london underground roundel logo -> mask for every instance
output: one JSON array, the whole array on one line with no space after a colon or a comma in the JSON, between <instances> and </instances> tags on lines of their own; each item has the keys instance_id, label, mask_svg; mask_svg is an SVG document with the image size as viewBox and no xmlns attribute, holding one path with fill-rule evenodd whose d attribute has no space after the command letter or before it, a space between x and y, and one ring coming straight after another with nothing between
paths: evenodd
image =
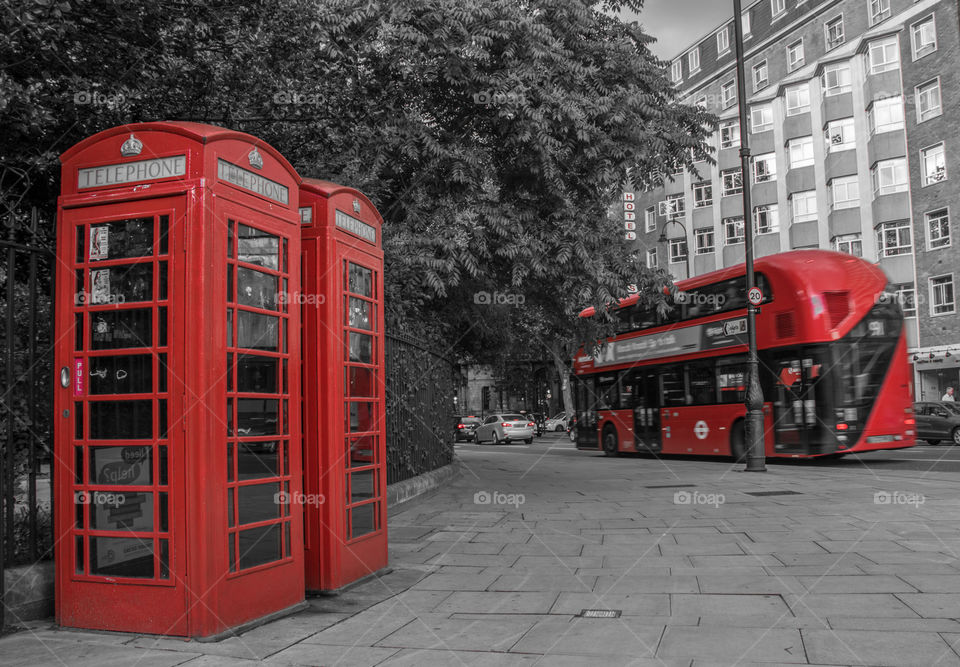
<instances>
[{"instance_id":1,"label":"london underground roundel logo","mask_svg":"<svg viewBox=\"0 0 960 667\"><path fill-rule=\"evenodd\" d=\"M694 432L697 438L701 440L705 439L709 433L709 426L704 420L700 420L696 422L694 428Z\"/></svg>"}]
</instances>

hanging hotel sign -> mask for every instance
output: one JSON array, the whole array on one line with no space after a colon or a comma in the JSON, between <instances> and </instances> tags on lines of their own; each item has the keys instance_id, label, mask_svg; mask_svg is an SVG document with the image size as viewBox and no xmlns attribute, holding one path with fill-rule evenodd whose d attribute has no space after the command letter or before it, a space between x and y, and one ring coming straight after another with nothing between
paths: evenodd
<instances>
[{"instance_id":1,"label":"hanging hotel sign","mask_svg":"<svg viewBox=\"0 0 960 667\"><path fill-rule=\"evenodd\" d=\"M175 177L180 177L186 175L186 155L178 155L124 163L78 169L78 190L96 187L121 185L129 183Z\"/></svg>"},{"instance_id":2,"label":"hanging hotel sign","mask_svg":"<svg viewBox=\"0 0 960 667\"><path fill-rule=\"evenodd\" d=\"M286 205L289 203L289 189L285 186L248 170L228 162L222 159L218 159L218 177L222 180L249 191Z\"/></svg>"},{"instance_id":3,"label":"hanging hotel sign","mask_svg":"<svg viewBox=\"0 0 960 667\"><path fill-rule=\"evenodd\" d=\"M335 225L340 228L357 235L366 240L372 243L376 243L376 228L364 222L337 209L335 212Z\"/></svg>"},{"instance_id":4,"label":"hanging hotel sign","mask_svg":"<svg viewBox=\"0 0 960 667\"><path fill-rule=\"evenodd\" d=\"M692 353L708 350L747 344L745 317L687 327L615 341L604 346L598 356L591 358L596 367L633 362ZM581 357L577 361L590 361L590 357Z\"/></svg>"}]
</instances>

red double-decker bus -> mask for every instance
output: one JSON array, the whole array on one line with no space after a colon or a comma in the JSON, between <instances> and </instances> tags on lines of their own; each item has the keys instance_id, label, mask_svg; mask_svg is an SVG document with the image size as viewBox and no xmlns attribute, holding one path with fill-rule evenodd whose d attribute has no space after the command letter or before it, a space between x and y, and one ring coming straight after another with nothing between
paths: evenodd
<instances>
[{"instance_id":1,"label":"red double-decker bus","mask_svg":"<svg viewBox=\"0 0 960 667\"><path fill-rule=\"evenodd\" d=\"M914 446L915 426L902 311L881 269L857 257L828 251L803 250L762 257L755 262L757 284L764 296L756 321L761 386L764 394L765 448L767 457L812 457ZM637 294L620 301L613 312L619 332L591 355L580 350L574 362L577 448L602 451L610 455L628 452L704 455L731 455L739 461L745 457L744 429L747 351L745 265L741 264L678 282L673 306L666 317L640 305ZM581 317L595 316L593 307L582 311Z\"/></svg>"}]
</instances>

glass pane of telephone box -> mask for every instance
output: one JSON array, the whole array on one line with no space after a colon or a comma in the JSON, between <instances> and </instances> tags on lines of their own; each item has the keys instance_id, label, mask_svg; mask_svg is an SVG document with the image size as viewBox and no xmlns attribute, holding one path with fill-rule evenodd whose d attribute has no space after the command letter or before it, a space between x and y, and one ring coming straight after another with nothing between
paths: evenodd
<instances>
[{"instance_id":1,"label":"glass pane of telephone box","mask_svg":"<svg viewBox=\"0 0 960 667\"><path fill-rule=\"evenodd\" d=\"M89 388L90 394L109 394L152 393L153 359L150 355L125 355L123 356L102 356L90 357L88 361Z\"/></svg>"},{"instance_id":2,"label":"glass pane of telephone box","mask_svg":"<svg viewBox=\"0 0 960 667\"><path fill-rule=\"evenodd\" d=\"M154 578L154 564L153 541L149 539L143 539L135 537L90 537L90 556L91 574L103 576L144 578Z\"/></svg>"},{"instance_id":3,"label":"glass pane of telephone box","mask_svg":"<svg viewBox=\"0 0 960 667\"><path fill-rule=\"evenodd\" d=\"M251 442L241 442L237 444L238 460L238 475L240 480L244 480L268 477L274 477L280 474L278 455L279 455L280 443L275 441Z\"/></svg>"},{"instance_id":4,"label":"glass pane of telephone box","mask_svg":"<svg viewBox=\"0 0 960 667\"><path fill-rule=\"evenodd\" d=\"M344 369L345 379L345 385L347 388L347 396L352 397L375 397L374 384L375 371L373 369L353 366L349 366Z\"/></svg>"},{"instance_id":5,"label":"glass pane of telephone box","mask_svg":"<svg viewBox=\"0 0 960 667\"><path fill-rule=\"evenodd\" d=\"M238 227L238 260L245 262L262 266L274 270L279 270L279 237L245 225L241 224Z\"/></svg>"},{"instance_id":6,"label":"glass pane of telephone box","mask_svg":"<svg viewBox=\"0 0 960 667\"><path fill-rule=\"evenodd\" d=\"M281 532L280 523L239 531L239 567L243 569L278 560L282 557L281 552Z\"/></svg>"},{"instance_id":7,"label":"glass pane of telephone box","mask_svg":"<svg viewBox=\"0 0 960 667\"><path fill-rule=\"evenodd\" d=\"M278 294L278 277L243 267L237 267L237 303L258 308L270 310L277 310Z\"/></svg>"},{"instance_id":8,"label":"glass pane of telephone box","mask_svg":"<svg viewBox=\"0 0 960 667\"><path fill-rule=\"evenodd\" d=\"M376 495L374 471L372 470L350 473L350 495L349 502L354 503L373 498Z\"/></svg>"},{"instance_id":9,"label":"glass pane of telephone box","mask_svg":"<svg viewBox=\"0 0 960 667\"><path fill-rule=\"evenodd\" d=\"M237 436L277 435L279 427L278 412L280 402L276 399L237 398Z\"/></svg>"},{"instance_id":10,"label":"glass pane of telephone box","mask_svg":"<svg viewBox=\"0 0 960 667\"><path fill-rule=\"evenodd\" d=\"M371 503L350 509L351 538L355 538L375 531L375 509L378 503Z\"/></svg>"},{"instance_id":11,"label":"glass pane of telephone box","mask_svg":"<svg viewBox=\"0 0 960 667\"><path fill-rule=\"evenodd\" d=\"M116 349L140 347L150 347L152 343L152 310L147 308L115 311L105 311L90 313L91 348L95 350L108 349Z\"/></svg>"},{"instance_id":12,"label":"glass pane of telephone box","mask_svg":"<svg viewBox=\"0 0 960 667\"><path fill-rule=\"evenodd\" d=\"M139 531L144 532L153 530L154 500L154 493L125 491L90 491L90 516L91 528L97 530L122 531Z\"/></svg>"},{"instance_id":13,"label":"glass pane of telephone box","mask_svg":"<svg viewBox=\"0 0 960 667\"><path fill-rule=\"evenodd\" d=\"M281 486L277 481L272 483L237 486L238 519L240 524L246 524L264 521L281 517L282 501L280 496Z\"/></svg>"},{"instance_id":14,"label":"glass pane of telephone box","mask_svg":"<svg viewBox=\"0 0 960 667\"><path fill-rule=\"evenodd\" d=\"M152 446L100 446L89 448L90 484L101 485L147 486L152 484Z\"/></svg>"},{"instance_id":15,"label":"glass pane of telephone box","mask_svg":"<svg viewBox=\"0 0 960 667\"><path fill-rule=\"evenodd\" d=\"M91 225L88 249L88 259L92 261L149 256L153 254L153 242L154 238L153 217L129 219Z\"/></svg>"},{"instance_id":16,"label":"glass pane of telephone box","mask_svg":"<svg viewBox=\"0 0 960 667\"><path fill-rule=\"evenodd\" d=\"M253 393L276 393L278 384L278 359L256 355L248 355L240 354L237 361L237 391Z\"/></svg>"},{"instance_id":17,"label":"glass pane of telephone box","mask_svg":"<svg viewBox=\"0 0 960 667\"><path fill-rule=\"evenodd\" d=\"M152 262L128 265L116 266L108 268L90 270L90 305L115 304L148 301L153 300L153 267Z\"/></svg>"},{"instance_id":18,"label":"glass pane of telephone box","mask_svg":"<svg viewBox=\"0 0 960 667\"><path fill-rule=\"evenodd\" d=\"M372 330L372 321L371 317L372 305L370 302L354 297L349 297L347 306L348 314L348 324L352 327L368 330Z\"/></svg>"},{"instance_id":19,"label":"glass pane of telephone box","mask_svg":"<svg viewBox=\"0 0 960 667\"><path fill-rule=\"evenodd\" d=\"M372 272L370 269L351 263L349 265L349 282L348 287L350 292L363 296L372 297Z\"/></svg>"},{"instance_id":20,"label":"glass pane of telephone box","mask_svg":"<svg viewBox=\"0 0 960 667\"><path fill-rule=\"evenodd\" d=\"M237 311L237 347L278 352L279 332L279 318L274 316L260 314L243 311Z\"/></svg>"},{"instance_id":21,"label":"glass pane of telephone box","mask_svg":"<svg viewBox=\"0 0 960 667\"><path fill-rule=\"evenodd\" d=\"M376 436L361 436L359 437L351 437L346 439L348 451L348 461L350 467L356 467L369 465L375 462L376 446Z\"/></svg>"},{"instance_id":22,"label":"glass pane of telephone box","mask_svg":"<svg viewBox=\"0 0 960 667\"><path fill-rule=\"evenodd\" d=\"M152 402L148 400L129 400L125 401L90 401L90 439L151 439L153 435Z\"/></svg>"},{"instance_id":23,"label":"glass pane of telephone box","mask_svg":"<svg viewBox=\"0 0 960 667\"><path fill-rule=\"evenodd\" d=\"M350 332L349 337L349 361L364 363L372 363L372 337L365 334Z\"/></svg>"},{"instance_id":24,"label":"glass pane of telephone box","mask_svg":"<svg viewBox=\"0 0 960 667\"><path fill-rule=\"evenodd\" d=\"M347 425L348 432L363 432L375 430L375 403L367 402L352 402L349 404L348 415L349 421Z\"/></svg>"}]
</instances>

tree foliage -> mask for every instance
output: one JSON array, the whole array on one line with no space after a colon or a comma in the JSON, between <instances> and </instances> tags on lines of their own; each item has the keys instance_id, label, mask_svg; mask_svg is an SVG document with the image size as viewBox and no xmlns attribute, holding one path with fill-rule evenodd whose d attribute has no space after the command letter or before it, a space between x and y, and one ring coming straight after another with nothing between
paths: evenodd
<instances>
[{"instance_id":1,"label":"tree foliage","mask_svg":"<svg viewBox=\"0 0 960 667\"><path fill-rule=\"evenodd\" d=\"M163 119L189 119L232 127L264 138L285 154L302 174L354 185L369 195L384 215L388 312L391 327L441 338L477 358L531 344L518 337L534 335L549 348L570 331L578 309L622 297L627 283L645 284L653 295L666 276L650 273L622 240L622 223L610 216L623 188L640 189L677 165L708 157L702 140L712 119L699 109L682 105L640 27L615 18L624 3L638 12L643 4L579 0L262 0L231 4L196 0L161 2L98 0L4 0L0 46L0 158L4 167L28 171L25 205L39 205L50 221L58 188L58 154L87 135L121 123ZM523 294L525 307L511 310L476 302L477 292Z\"/></svg>"}]
</instances>

